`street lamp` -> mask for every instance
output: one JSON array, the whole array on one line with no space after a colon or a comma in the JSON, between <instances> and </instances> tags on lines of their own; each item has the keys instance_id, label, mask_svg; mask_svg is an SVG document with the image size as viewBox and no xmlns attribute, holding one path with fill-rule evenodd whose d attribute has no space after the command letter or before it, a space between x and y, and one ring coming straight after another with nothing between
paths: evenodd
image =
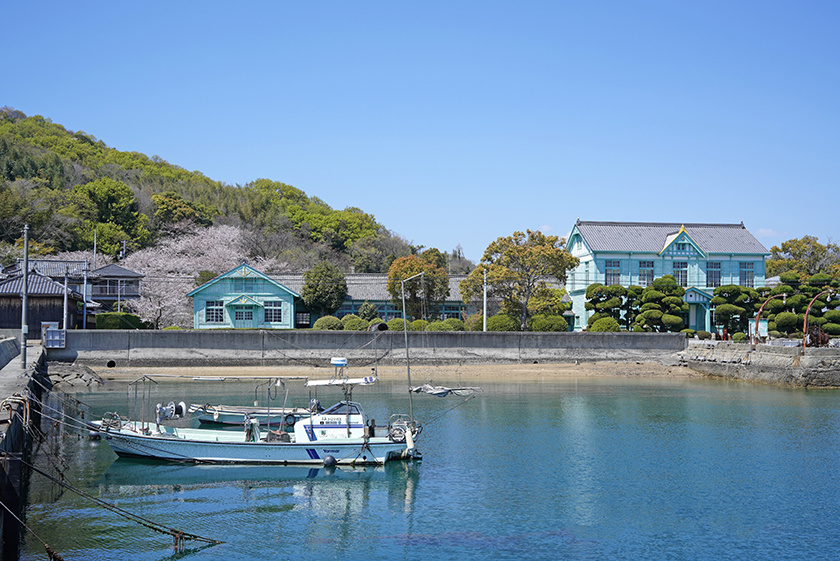
<instances>
[{"instance_id":1,"label":"street lamp","mask_svg":"<svg viewBox=\"0 0 840 561\"><path fill-rule=\"evenodd\" d=\"M402 307L404 330L405 350L408 386L410 415L412 423L414 422L412 392L410 372L409 350L407 332L407 322L405 298L405 282L424 275L424 272L422 272L400 281L401 285Z\"/></svg>"}]
</instances>

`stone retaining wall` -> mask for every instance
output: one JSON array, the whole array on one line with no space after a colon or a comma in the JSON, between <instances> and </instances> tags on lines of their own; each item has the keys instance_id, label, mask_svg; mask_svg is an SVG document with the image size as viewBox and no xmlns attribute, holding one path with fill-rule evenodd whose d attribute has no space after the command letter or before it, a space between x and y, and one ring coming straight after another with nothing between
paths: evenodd
<instances>
[{"instance_id":1,"label":"stone retaining wall","mask_svg":"<svg viewBox=\"0 0 840 561\"><path fill-rule=\"evenodd\" d=\"M753 352L751 345L725 342L719 342L715 344L690 344L681 355L685 365L698 372L709 376L797 387L840 387L840 350L832 348L807 348L803 353L801 347L784 347L759 344Z\"/></svg>"}]
</instances>

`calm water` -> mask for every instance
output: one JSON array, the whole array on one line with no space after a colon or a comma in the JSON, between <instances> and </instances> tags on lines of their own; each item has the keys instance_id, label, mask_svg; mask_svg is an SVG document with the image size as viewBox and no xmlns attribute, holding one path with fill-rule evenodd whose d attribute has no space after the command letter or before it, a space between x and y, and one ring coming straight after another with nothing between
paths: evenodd
<instances>
[{"instance_id":1,"label":"calm water","mask_svg":"<svg viewBox=\"0 0 840 561\"><path fill-rule=\"evenodd\" d=\"M222 466L187 467L117 459L106 444L65 438L43 448L60 448L69 481L88 493L141 516L184 531L226 541L223 545L201 549L194 541L185 553L173 554L171 538L130 522L32 474L26 523L66 559L202 560L303 559L653 559L657 560L834 559L840 555L840 445L840 392L791 390L703 380L591 379L511 384L486 384L475 399L416 396L415 415L427 425L419 444L426 458L421 462L360 471ZM159 384L152 401L181 400L252 403L254 384ZM403 384L358 389L354 396L373 417L385 421L388 412L407 410ZM110 391L78 394L96 413L131 410L135 396L112 384ZM22 559L45 559L42 545L27 535ZM309 395L302 389L290 397L303 404ZM341 397L322 393L319 397L325 406Z\"/></svg>"}]
</instances>

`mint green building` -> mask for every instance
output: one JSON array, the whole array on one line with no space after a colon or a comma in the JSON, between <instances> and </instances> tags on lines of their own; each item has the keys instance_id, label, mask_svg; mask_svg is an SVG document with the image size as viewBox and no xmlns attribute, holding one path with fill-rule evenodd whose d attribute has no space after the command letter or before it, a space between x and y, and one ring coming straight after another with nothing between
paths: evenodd
<instances>
[{"instance_id":1,"label":"mint green building","mask_svg":"<svg viewBox=\"0 0 840 561\"><path fill-rule=\"evenodd\" d=\"M566 288L572 300L576 330L585 327L592 312L585 309L587 287L593 283L646 286L663 275L673 275L681 286L686 288L684 299L690 306L683 323L691 329L715 332L714 310L710 303L715 287L732 284L751 287L763 287L765 280L765 259L770 253L742 224L699 224L577 221L569 235L566 249L581 262L569 275Z\"/></svg>"},{"instance_id":2,"label":"mint green building","mask_svg":"<svg viewBox=\"0 0 840 561\"><path fill-rule=\"evenodd\" d=\"M246 264L242 264L189 292L187 296L193 298L194 308L194 329L237 328L290 329L295 327L295 304L301 297L295 292Z\"/></svg>"}]
</instances>

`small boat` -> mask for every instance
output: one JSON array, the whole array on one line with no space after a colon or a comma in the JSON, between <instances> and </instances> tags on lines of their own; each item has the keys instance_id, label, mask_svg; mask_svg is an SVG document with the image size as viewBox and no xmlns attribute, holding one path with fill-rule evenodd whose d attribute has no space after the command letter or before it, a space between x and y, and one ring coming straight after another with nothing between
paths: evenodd
<instances>
[{"instance_id":1,"label":"small boat","mask_svg":"<svg viewBox=\"0 0 840 561\"><path fill-rule=\"evenodd\" d=\"M309 415L309 410L302 408L274 408L243 406L201 404L190 404L188 411L191 415L197 418L201 424L244 425L246 416L252 419L257 419L262 425L273 425L292 424L299 418Z\"/></svg>"},{"instance_id":2,"label":"small boat","mask_svg":"<svg viewBox=\"0 0 840 561\"><path fill-rule=\"evenodd\" d=\"M361 405L350 398L354 385L368 385L378 382L377 377L349 378L344 374L327 380L307 381L307 386L341 386L346 398L327 409L311 412L308 416L295 418L293 423L283 423L277 431L261 431L259 419L250 418L245 422L243 431L219 430L204 428L186 428L124 420L112 414L97 425L98 432L118 456L148 458L177 462L300 465L380 465L392 460L421 458L414 444L422 431L422 426L404 414L392 415L387 425L379 425L367 417ZM175 412L183 411L183 405L170 404Z\"/></svg>"}]
</instances>

